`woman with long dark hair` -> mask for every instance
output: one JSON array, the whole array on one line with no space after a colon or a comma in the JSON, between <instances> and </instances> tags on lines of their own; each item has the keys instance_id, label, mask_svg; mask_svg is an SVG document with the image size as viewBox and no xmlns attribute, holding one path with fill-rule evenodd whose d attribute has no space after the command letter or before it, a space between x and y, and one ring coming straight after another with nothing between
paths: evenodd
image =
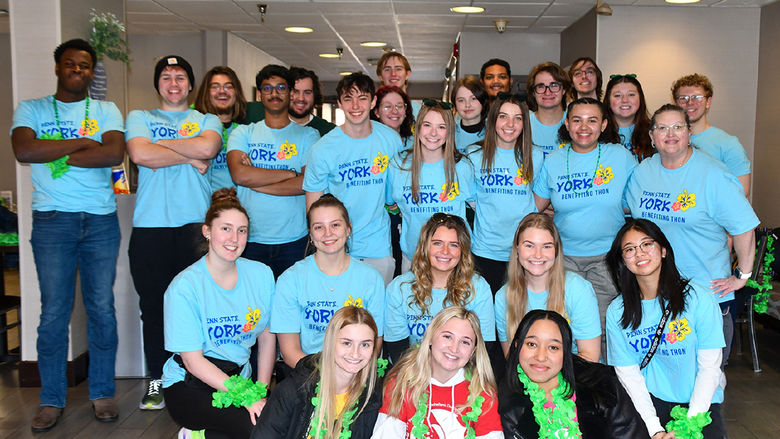
<instances>
[{"instance_id":1,"label":"woman with long dark hair","mask_svg":"<svg viewBox=\"0 0 780 439\"><path fill-rule=\"evenodd\" d=\"M565 318L552 310L535 310L527 313L516 329L509 354L506 377L499 390L499 408L505 437L515 439L560 438L613 439L634 439L642 437L645 429L640 418L627 394L616 377L613 368L581 359L571 353L572 332Z\"/></svg>"},{"instance_id":2,"label":"woman with long dark hair","mask_svg":"<svg viewBox=\"0 0 780 439\"><path fill-rule=\"evenodd\" d=\"M650 127L650 120L647 109L645 97L640 83L632 73L625 75L612 75L607 85L603 103L606 110L608 123L606 133L611 143L619 143L626 147L640 161L652 155L655 151L647 134Z\"/></svg>"},{"instance_id":3,"label":"woman with long dark hair","mask_svg":"<svg viewBox=\"0 0 780 439\"><path fill-rule=\"evenodd\" d=\"M488 94L479 78L470 75L461 78L454 84L449 101L454 103L458 117L455 122L455 143L458 150L463 152L471 145L482 141L486 136L485 121L489 110Z\"/></svg>"},{"instance_id":4,"label":"woman with long dark hair","mask_svg":"<svg viewBox=\"0 0 780 439\"><path fill-rule=\"evenodd\" d=\"M714 297L706 288L684 279L677 270L672 246L657 224L644 219L634 219L625 224L618 233L607 256L610 271L620 291L620 296L613 301L607 312L607 335L609 354L609 364L615 366L617 373L646 424L648 433L654 439L675 437L671 434L681 425L698 424L705 438L724 438L726 433L720 409L723 398L723 374L720 367L724 342L721 313Z\"/></svg>"}]
</instances>

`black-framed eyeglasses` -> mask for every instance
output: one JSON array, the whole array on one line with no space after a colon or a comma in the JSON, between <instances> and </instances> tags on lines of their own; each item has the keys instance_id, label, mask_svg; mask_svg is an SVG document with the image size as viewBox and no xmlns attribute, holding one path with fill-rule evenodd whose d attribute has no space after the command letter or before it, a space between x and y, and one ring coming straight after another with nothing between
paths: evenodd
<instances>
[{"instance_id":1,"label":"black-framed eyeglasses","mask_svg":"<svg viewBox=\"0 0 780 439\"><path fill-rule=\"evenodd\" d=\"M279 84L275 86L268 84L261 86L260 90L263 94L270 95L275 90L280 94L286 94L289 90L289 86L286 84Z\"/></svg>"},{"instance_id":2,"label":"black-framed eyeglasses","mask_svg":"<svg viewBox=\"0 0 780 439\"><path fill-rule=\"evenodd\" d=\"M633 73L628 73L630 74L614 74L610 75L609 79L612 80L616 78L622 78L627 77L635 79L637 75Z\"/></svg>"},{"instance_id":3,"label":"black-framed eyeglasses","mask_svg":"<svg viewBox=\"0 0 780 439\"><path fill-rule=\"evenodd\" d=\"M676 100L677 103L682 105L691 102L699 103L703 101L704 99L708 97L708 96L698 94L696 95L683 95L677 96L675 100Z\"/></svg>"},{"instance_id":4,"label":"black-framed eyeglasses","mask_svg":"<svg viewBox=\"0 0 780 439\"><path fill-rule=\"evenodd\" d=\"M422 104L428 107L433 107L438 106L442 108L447 110L451 110L453 108L453 104L449 102L439 101L432 99L423 99Z\"/></svg>"},{"instance_id":5,"label":"black-framed eyeglasses","mask_svg":"<svg viewBox=\"0 0 780 439\"><path fill-rule=\"evenodd\" d=\"M562 88L562 84L558 82L552 82L548 85L541 83L537 84L533 86L533 89L536 94L544 94L548 89L552 93L558 93Z\"/></svg>"},{"instance_id":6,"label":"black-framed eyeglasses","mask_svg":"<svg viewBox=\"0 0 780 439\"><path fill-rule=\"evenodd\" d=\"M652 252L655 248L655 240L649 239L644 241L637 245L632 246L624 247L622 251L623 257L626 259L630 259L635 257L637 253L637 249L641 249L644 254L648 254Z\"/></svg>"}]
</instances>

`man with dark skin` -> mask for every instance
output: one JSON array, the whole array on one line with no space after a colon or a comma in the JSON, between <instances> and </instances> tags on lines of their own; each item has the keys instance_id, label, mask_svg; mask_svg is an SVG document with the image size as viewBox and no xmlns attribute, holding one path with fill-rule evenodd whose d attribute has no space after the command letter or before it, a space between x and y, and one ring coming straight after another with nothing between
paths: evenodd
<instances>
[{"instance_id":1,"label":"man with dark skin","mask_svg":"<svg viewBox=\"0 0 780 439\"><path fill-rule=\"evenodd\" d=\"M494 58L489 60L483 64L480 73L480 78L490 98L494 98L500 92L508 93L511 89L512 85L511 69L509 63L501 59Z\"/></svg>"},{"instance_id":2,"label":"man with dark skin","mask_svg":"<svg viewBox=\"0 0 780 439\"><path fill-rule=\"evenodd\" d=\"M37 343L38 365L41 381L40 406L30 426L34 432L48 431L55 426L65 407L67 391L66 362L68 347L68 327L72 308L77 267L80 275L82 296L87 315L87 329L89 356L89 395L96 419L105 423L118 419L118 408L114 400L114 370L118 342L113 290L120 237L115 201L111 180L111 167L122 162L125 151L123 116L112 102L89 100L88 89L94 75L95 51L87 41L77 39L64 42L54 52L57 87L55 95L21 102L14 113L11 140L16 159L23 163L30 163L34 191L32 200L33 220L31 243L40 285L41 311Z\"/></svg>"}]
</instances>

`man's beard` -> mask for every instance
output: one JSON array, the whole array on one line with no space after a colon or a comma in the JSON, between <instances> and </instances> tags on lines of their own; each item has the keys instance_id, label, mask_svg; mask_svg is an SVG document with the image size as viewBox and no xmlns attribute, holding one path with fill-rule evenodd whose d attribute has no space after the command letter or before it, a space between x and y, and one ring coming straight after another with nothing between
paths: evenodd
<instances>
[{"instance_id":1,"label":"man's beard","mask_svg":"<svg viewBox=\"0 0 780 439\"><path fill-rule=\"evenodd\" d=\"M307 117L311 114L313 110L313 106L308 109L302 113L299 113L295 111L291 106L288 111L290 115L294 118L296 118L300 119L306 117Z\"/></svg>"}]
</instances>

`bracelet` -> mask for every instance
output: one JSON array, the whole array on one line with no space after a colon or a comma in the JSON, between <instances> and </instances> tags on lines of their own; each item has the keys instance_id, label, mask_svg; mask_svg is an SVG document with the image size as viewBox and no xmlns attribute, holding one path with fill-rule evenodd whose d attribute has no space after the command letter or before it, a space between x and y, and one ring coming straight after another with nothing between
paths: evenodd
<instances>
[{"instance_id":1,"label":"bracelet","mask_svg":"<svg viewBox=\"0 0 780 439\"><path fill-rule=\"evenodd\" d=\"M267 393L267 384L260 382L254 382L249 378L244 378L238 375L234 375L223 382L228 391L219 391L212 393L212 406L218 408L225 408L232 405L239 408L250 406L256 402L266 397Z\"/></svg>"}]
</instances>

